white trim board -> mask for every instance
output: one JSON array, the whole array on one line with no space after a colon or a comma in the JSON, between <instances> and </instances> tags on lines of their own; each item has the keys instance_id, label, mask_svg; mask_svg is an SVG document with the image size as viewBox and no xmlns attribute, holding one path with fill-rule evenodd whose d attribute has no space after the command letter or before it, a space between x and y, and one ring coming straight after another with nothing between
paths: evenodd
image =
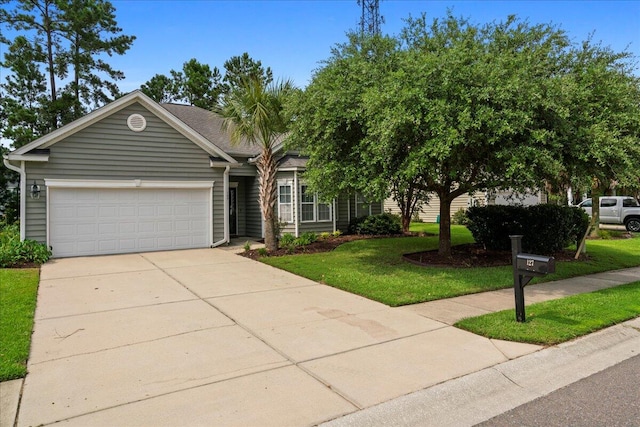
<instances>
[{"instance_id":1,"label":"white trim board","mask_svg":"<svg viewBox=\"0 0 640 427\"><path fill-rule=\"evenodd\" d=\"M188 188L192 189L203 188L211 188L215 186L215 181L166 181L144 180L135 179L133 180L84 180L62 179L45 179L45 186L53 188L168 188Z\"/></svg>"}]
</instances>

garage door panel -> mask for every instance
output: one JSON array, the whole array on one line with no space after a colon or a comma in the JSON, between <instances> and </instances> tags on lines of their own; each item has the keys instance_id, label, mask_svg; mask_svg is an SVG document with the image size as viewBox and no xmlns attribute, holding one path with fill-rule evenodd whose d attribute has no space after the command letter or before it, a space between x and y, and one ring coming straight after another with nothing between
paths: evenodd
<instances>
[{"instance_id":1,"label":"garage door panel","mask_svg":"<svg viewBox=\"0 0 640 427\"><path fill-rule=\"evenodd\" d=\"M151 189L129 188L125 189L73 188L51 188L49 199L49 240L56 257L192 248L207 247L210 242L211 219L210 189Z\"/></svg>"},{"instance_id":2,"label":"garage door panel","mask_svg":"<svg viewBox=\"0 0 640 427\"><path fill-rule=\"evenodd\" d=\"M75 230L76 234L80 236L87 235L91 236L96 234L97 226L97 225L93 223L88 223L90 224L78 224L76 225ZM73 233L73 226L70 226L70 230L71 230L68 234L71 236Z\"/></svg>"},{"instance_id":3,"label":"garage door panel","mask_svg":"<svg viewBox=\"0 0 640 427\"><path fill-rule=\"evenodd\" d=\"M136 247L136 241L133 239L122 239L118 242L120 243L119 249L123 252L128 252L135 251Z\"/></svg>"},{"instance_id":4,"label":"garage door panel","mask_svg":"<svg viewBox=\"0 0 640 427\"><path fill-rule=\"evenodd\" d=\"M77 206L75 214L77 218L93 218L97 216L98 214L98 210L96 207L92 206Z\"/></svg>"},{"instance_id":5,"label":"garage door panel","mask_svg":"<svg viewBox=\"0 0 640 427\"><path fill-rule=\"evenodd\" d=\"M121 234L133 234L137 233L137 224L134 222L122 222L118 224L118 233Z\"/></svg>"}]
</instances>

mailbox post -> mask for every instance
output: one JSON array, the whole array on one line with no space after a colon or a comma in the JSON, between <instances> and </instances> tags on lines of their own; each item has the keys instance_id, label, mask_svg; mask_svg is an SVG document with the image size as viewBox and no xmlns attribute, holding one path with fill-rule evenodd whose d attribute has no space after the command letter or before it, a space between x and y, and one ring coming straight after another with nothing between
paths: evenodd
<instances>
[{"instance_id":1,"label":"mailbox post","mask_svg":"<svg viewBox=\"0 0 640 427\"><path fill-rule=\"evenodd\" d=\"M526 322L525 312L524 288L533 278L555 272L555 259L551 257L522 253L522 235L511 235L512 249L512 260L514 285L516 320L519 322Z\"/></svg>"}]
</instances>

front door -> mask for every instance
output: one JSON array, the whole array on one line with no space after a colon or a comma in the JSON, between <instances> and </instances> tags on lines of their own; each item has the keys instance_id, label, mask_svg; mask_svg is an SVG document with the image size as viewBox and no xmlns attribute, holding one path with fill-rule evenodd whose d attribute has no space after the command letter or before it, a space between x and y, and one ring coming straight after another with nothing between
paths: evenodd
<instances>
[{"instance_id":1,"label":"front door","mask_svg":"<svg viewBox=\"0 0 640 427\"><path fill-rule=\"evenodd\" d=\"M237 188L229 188L229 232L230 236L234 237L238 235L237 226Z\"/></svg>"}]
</instances>

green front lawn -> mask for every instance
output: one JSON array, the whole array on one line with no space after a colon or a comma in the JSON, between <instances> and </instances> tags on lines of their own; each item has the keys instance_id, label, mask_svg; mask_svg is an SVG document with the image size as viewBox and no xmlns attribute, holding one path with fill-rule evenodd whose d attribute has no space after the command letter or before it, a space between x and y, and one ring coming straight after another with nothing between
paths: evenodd
<instances>
[{"instance_id":1,"label":"green front lawn","mask_svg":"<svg viewBox=\"0 0 640 427\"><path fill-rule=\"evenodd\" d=\"M480 268L448 268L422 267L403 261L402 254L436 249L438 245L438 236L427 237L405 237L359 240L342 245L331 252L312 254L261 258L263 262L308 278L393 306L398 306L511 287L513 282L511 266ZM588 241L587 250L592 260L585 262L557 262L555 274L536 279L534 283L565 278L640 265L640 238L633 239ZM474 242L470 233L464 226L451 226L453 245ZM437 224L421 224L412 224L412 231L438 232Z\"/></svg>"},{"instance_id":2,"label":"green front lawn","mask_svg":"<svg viewBox=\"0 0 640 427\"><path fill-rule=\"evenodd\" d=\"M26 373L26 363L28 358L36 303L36 297L39 279L39 268L29 269L0 269L0 381L4 381L24 377Z\"/></svg>"},{"instance_id":3,"label":"green front lawn","mask_svg":"<svg viewBox=\"0 0 640 427\"><path fill-rule=\"evenodd\" d=\"M640 281L590 293L580 294L556 300L533 304L525 308L526 322L522 323L516 322L514 309L502 311L459 321L455 326L489 338L545 345L552 345L579 337L633 318L640 316Z\"/></svg>"}]
</instances>

